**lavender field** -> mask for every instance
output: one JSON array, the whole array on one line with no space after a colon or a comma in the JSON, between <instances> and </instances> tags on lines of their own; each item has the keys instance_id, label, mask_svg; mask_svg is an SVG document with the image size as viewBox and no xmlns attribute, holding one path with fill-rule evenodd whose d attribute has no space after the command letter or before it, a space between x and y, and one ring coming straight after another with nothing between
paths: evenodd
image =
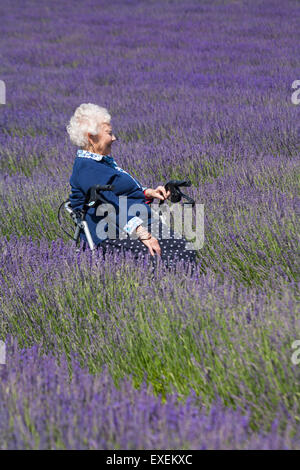
<instances>
[{"instance_id":1,"label":"lavender field","mask_svg":"<svg viewBox=\"0 0 300 470\"><path fill-rule=\"evenodd\" d=\"M291 103L292 83L300 77L300 2L295 0L111 0L64 1L52 0L4 0L0 5L0 79L6 84L6 104L0 104L0 339L6 342L6 365L0 365L0 449L300 449L300 365L292 361L293 342L300 339L298 230L299 201L300 105ZM104 262L100 252L93 256L89 250L75 253L71 240L58 228L57 209L70 193L69 180L77 150L70 142L65 127L80 103L94 103L107 108L112 116L112 125L118 139L113 148L115 161L145 185L153 188L171 179L190 179L193 185L186 192L205 208L205 242L197 254L197 268L191 276L180 263L171 273L160 266L152 277L149 262L136 263L131 255L109 255Z\"/></svg>"}]
</instances>

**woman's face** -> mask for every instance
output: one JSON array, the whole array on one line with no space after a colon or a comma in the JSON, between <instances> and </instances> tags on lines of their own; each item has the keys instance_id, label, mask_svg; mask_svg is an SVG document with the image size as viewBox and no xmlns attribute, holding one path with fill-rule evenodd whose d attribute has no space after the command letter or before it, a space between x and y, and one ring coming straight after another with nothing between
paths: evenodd
<instances>
[{"instance_id":1,"label":"woman's face","mask_svg":"<svg viewBox=\"0 0 300 470\"><path fill-rule=\"evenodd\" d=\"M88 133L89 146L88 150L101 155L109 155L111 152L111 147L112 143L117 139L112 132L112 128L111 124L104 123L100 125L98 134L94 136Z\"/></svg>"}]
</instances>

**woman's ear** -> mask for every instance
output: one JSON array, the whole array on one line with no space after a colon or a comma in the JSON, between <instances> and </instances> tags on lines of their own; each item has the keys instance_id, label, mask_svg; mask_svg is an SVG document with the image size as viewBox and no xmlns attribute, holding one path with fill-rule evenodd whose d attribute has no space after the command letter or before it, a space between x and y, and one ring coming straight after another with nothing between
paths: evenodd
<instances>
[{"instance_id":1,"label":"woman's ear","mask_svg":"<svg viewBox=\"0 0 300 470\"><path fill-rule=\"evenodd\" d=\"M97 144L99 140L99 136L97 135L93 135L89 133L87 135L89 143L92 145L95 144Z\"/></svg>"},{"instance_id":2,"label":"woman's ear","mask_svg":"<svg viewBox=\"0 0 300 470\"><path fill-rule=\"evenodd\" d=\"M93 134L87 133L88 143L88 150L92 149L93 152L94 150L94 146L96 142L95 141L95 137L98 137L96 136L91 135Z\"/></svg>"},{"instance_id":3,"label":"woman's ear","mask_svg":"<svg viewBox=\"0 0 300 470\"><path fill-rule=\"evenodd\" d=\"M87 136L90 143L93 143L94 141L94 136L90 133L88 133Z\"/></svg>"}]
</instances>

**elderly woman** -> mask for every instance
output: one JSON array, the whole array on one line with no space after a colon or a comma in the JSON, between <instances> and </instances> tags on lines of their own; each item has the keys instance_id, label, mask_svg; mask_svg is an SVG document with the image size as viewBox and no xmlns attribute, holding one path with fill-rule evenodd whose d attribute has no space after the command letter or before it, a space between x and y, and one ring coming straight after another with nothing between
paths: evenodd
<instances>
[{"instance_id":1,"label":"elderly woman","mask_svg":"<svg viewBox=\"0 0 300 470\"><path fill-rule=\"evenodd\" d=\"M160 227L156 225L155 234L150 232L154 226L149 203L155 198L163 201L171 195L163 186L159 186L155 189L144 187L131 175L118 166L111 154L111 148L116 139L111 126L111 117L106 109L90 103L80 105L75 111L68 124L67 129L71 142L79 147L74 163L73 170L70 180L71 189L70 200L73 209L82 208L87 191L92 186L113 184L113 191L104 191L100 193L107 203L112 205L116 215L115 220L116 238L104 236L103 231L99 230L99 224L105 215L97 215L97 208L90 208L87 213L86 219L93 241L97 247L102 247L105 253L107 249L133 251L138 259L139 254L149 252L153 260L159 257L169 266L178 260L195 263L195 252L185 249L185 239L175 239L173 229L170 230L170 238L164 238L158 239L166 227L159 221ZM148 215L148 219L135 215L128 215L129 209L135 204L141 204ZM125 224L121 223L120 204L119 196L127 196L127 212L125 216ZM81 233L80 237L86 243L85 233ZM124 223L124 213L122 217Z\"/></svg>"}]
</instances>

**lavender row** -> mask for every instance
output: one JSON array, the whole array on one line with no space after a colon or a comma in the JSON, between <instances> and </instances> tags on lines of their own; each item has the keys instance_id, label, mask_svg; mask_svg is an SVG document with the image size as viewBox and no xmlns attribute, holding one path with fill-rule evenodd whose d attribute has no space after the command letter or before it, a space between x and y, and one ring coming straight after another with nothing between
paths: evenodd
<instances>
[{"instance_id":1,"label":"lavender row","mask_svg":"<svg viewBox=\"0 0 300 470\"><path fill-rule=\"evenodd\" d=\"M236 410L229 410L217 399L209 410L201 404L201 398L192 393L184 403L178 400L178 395L168 395L164 402L153 394L151 387L144 383L137 389L132 386L130 378L121 381L116 385L105 367L100 374L92 375L77 365L76 357L72 357L72 379L69 378L68 365L65 359L61 359L59 365L52 355L43 356L37 346L27 350L18 349L17 342L10 338L7 342L7 364L0 366L0 433L1 449L172 449L298 449L300 441L299 426L296 433L292 429L293 419L282 405L280 412L289 418L289 423L284 432L280 431L279 420L274 420L269 432L254 433L250 425L250 412L244 413L238 406Z\"/></svg>"}]
</instances>

